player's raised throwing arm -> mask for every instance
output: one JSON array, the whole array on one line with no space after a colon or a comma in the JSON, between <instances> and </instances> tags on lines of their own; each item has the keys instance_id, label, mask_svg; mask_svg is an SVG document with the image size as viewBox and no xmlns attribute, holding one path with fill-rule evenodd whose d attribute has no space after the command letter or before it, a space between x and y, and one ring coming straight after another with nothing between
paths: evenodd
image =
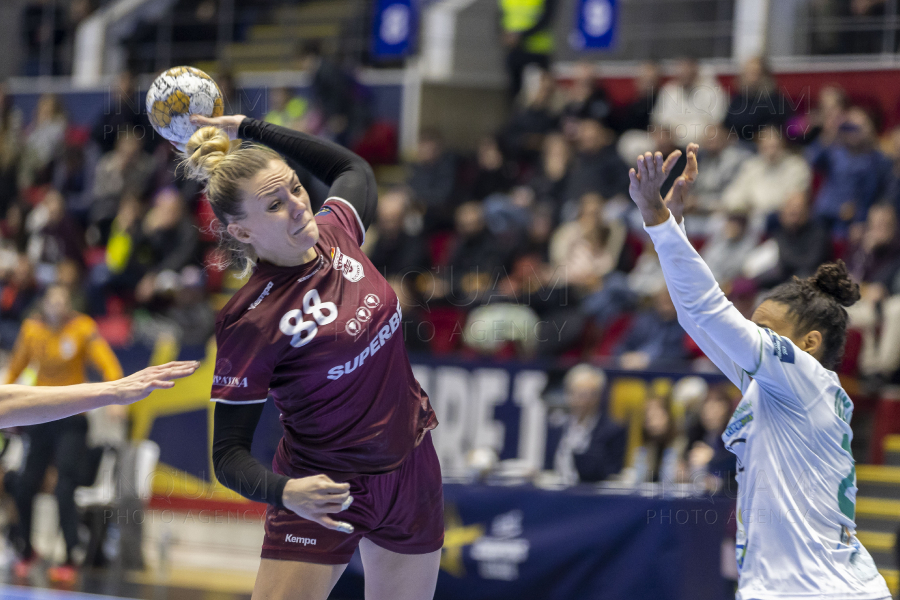
<instances>
[{"instance_id":1,"label":"player's raised throwing arm","mask_svg":"<svg viewBox=\"0 0 900 600\"><path fill-rule=\"evenodd\" d=\"M194 361L185 361L147 368L130 376L110 382L53 387L40 387L17 385L0 385L0 428L30 425L57 420L100 407L113 404L125 405L141 400L157 389L170 388L174 386L173 380L189 375L197 369L198 363Z\"/></svg>"},{"instance_id":2,"label":"player's raised throwing arm","mask_svg":"<svg viewBox=\"0 0 900 600\"><path fill-rule=\"evenodd\" d=\"M351 204L359 216L365 231L374 219L377 205L377 185L371 168L366 161L346 148L315 136L239 115L214 118L193 115L192 122L198 125L219 127L227 132L232 139L238 138L252 140L265 145L296 162L330 187L329 197L339 198Z\"/></svg>"},{"instance_id":3,"label":"player's raised throwing arm","mask_svg":"<svg viewBox=\"0 0 900 600\"><path fill-rule=\"evenodd\" d=\"M653 241L659 257L667 285L679 311L684 313L700 331L740 369L749 373L755 372L760 363L761 340L759 327L744 318L725 296L708 267L693 247L660 196L660 188L667 175L663 169L663 158L661 152L654 155L648 153L638 158L637 168L630 171L630 194L642 215L646 230ZM726 375L733 378L735 370L726 368Z\"/></svg>"}]
</instances>

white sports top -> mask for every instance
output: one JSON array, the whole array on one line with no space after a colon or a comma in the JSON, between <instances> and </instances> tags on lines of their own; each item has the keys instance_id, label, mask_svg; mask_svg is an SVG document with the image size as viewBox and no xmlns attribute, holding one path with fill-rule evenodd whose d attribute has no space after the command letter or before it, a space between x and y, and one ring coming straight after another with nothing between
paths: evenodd
<instances>
[{"instance_id":1,"label":"white sports top","mask_svg":"<svg viewBox=\"0 0 900 600\"><path fill-rule=\"evenodd\" d=\"M737 559L740 576L737 600L804 599L881 600L891 596L871 557L855 536L856 474L850 446L853 403L840 385L837 375L789 340L744 318L724 295L710 271L672 216L664 224L645 228L654 242L681 325L719 369L741 390L743 397L722 436L727 448L737 456L738 506Z\"/></svg>"}]
</instances>

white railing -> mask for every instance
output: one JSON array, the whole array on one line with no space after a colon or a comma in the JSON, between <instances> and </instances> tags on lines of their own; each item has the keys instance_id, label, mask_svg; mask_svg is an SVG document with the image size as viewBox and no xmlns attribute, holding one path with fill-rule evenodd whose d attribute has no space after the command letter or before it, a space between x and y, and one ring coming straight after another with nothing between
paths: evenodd
<instances>
[{"instance_id":1,"label":"white railing","mask_svg":"<svg viewBox=\"0 0 900 600\"><path fill-rule=\"evenodd\" d=\"M97 11L80 24L76 32L73 62L73 80L76 86L87 87L100 83L104 75L117 72L124 67L124 53L117 43L143 19L158 19L168 12L176 0L118 0Z\"/></svg>"}]
</instances>

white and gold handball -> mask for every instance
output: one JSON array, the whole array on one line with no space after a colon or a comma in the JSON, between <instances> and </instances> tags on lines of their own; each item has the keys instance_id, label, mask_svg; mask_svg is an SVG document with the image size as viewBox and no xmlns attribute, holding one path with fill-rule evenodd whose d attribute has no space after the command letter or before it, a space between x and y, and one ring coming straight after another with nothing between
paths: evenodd
<instances>
[{"instance_id":1,"label":"white and gold handball","mask_svg":"<svg viewBox=\"0 0 900 600\"><path fill-rule=\"evenodd\" d=\"M186 144L192 135L199 128L190 123L190 116L196 114L208 117L216 117L224 115L224 103L220 89L212 78L201 70L188 66L172 67L161 74L155 79L146 96L146 108L151 124L156 132L180 149Z\"/></svg>"}]
</instances>

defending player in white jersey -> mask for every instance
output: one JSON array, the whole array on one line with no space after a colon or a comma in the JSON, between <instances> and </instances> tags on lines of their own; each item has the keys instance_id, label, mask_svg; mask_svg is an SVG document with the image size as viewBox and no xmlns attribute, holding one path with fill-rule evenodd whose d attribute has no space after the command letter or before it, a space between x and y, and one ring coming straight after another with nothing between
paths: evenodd
<instances>
[{"instance_id":1,"label":"defending player in white jersey","mask_svg":"<svg viewBox=\"0 0 900 600\"><path fill-rule=\"evenodd\" d=\"M663 160L661 153L641 155L630 173L630 192L657 250L668 288L678 311L679 322L723 373L741 390L743 397L722 438L738 460L737 558L740 575L737 600L776 600L794 599L889 600L889 590L866 549L856 540L854 519L856 488L854 461L850 448L852 403L832 369L840 362L846 336L847 314L844 308L859 299L859 286L851 281L843 263L821 265L815 275L802 281L796 278L776 288L747 321L726 298L711 272L685 236L682 221L682 198L696 172L696 144L688 147L688 167L664 202L659 190L680 151Z\"/></svg>"}]
</instances>

